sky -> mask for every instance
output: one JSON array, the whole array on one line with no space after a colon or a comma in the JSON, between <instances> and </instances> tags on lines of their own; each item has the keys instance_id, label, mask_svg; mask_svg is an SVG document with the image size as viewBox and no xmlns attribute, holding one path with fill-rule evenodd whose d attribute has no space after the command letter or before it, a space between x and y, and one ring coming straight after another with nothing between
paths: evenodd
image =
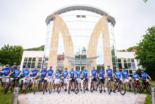
<instances>
[{"instance_id":1,"label":"sky","mask_svg":"<svg viewBox=\"0 0 155 104\"><path fill-rule=\"evenodd\" d=\"M146 3L143 2L143 0L0 0L0 47L2 47L7 44L12 45L20 45L25 49L27 48L38 47L45 44L45 38L47 26L46 27L45 21L46 17L51 14L55 11L61 8L72 5L88 5L96 7L106 11L107 12L116 19L116 24L114 29L115 33L115 37L117 50L126 49L130 47L134 46L141 40L143 35L145 35L146 31L149 27L155 26L155 0L150 0Z\"/></svg>"}]
</instances>

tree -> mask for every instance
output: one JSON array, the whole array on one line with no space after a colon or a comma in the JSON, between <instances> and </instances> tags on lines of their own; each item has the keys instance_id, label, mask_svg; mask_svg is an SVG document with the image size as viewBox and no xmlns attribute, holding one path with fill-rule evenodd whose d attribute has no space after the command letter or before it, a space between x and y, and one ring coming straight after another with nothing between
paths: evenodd
<instances>
[{"instance_id":1,"label":"tree","mask_svg":"<svg viewBox=\"0 0 155 104\"><path fill-rule=\"evenodd\" d=\"M124 49L123 50L119 50L119 52L126 52Z\"/></svg>"},{"instance_id":2,"label":"tree","mask_svg":"<svg viewBox=\"0 0 155 104\"><path fill-rule=\"evenodd\" d=\"M24 49L26 51L44 51L44 45L42 45L42 46L34 48Z\"/></svg>"},{"instance_id":3,"label":"tree","mask_svg":"<svg viewBox=\"0 0 155 104\"><path fill-rule=\"evenodd\" d=\"M136 59L140 59L140 61L139 65L143 65L141 66L145 69L145 73L146 71L151 77L151 78L155 80L155 27L150 27L152 28L148 28L148 30L147 30L145 35L143 35L143 39L140 43L136 44L139 46L136 46L136 48L137 52L135 53L136 55L135 59L136 57Z\"/></svg>"},{"instance_id":4,"label":"tree","mask_svg":"<svg viewBox=\"0 0 155 104\"><path fill-rule=\"evenodd\" d=\"M137 73L141 78L141 69L137 69L136 71L136 75Z\"/></svg>"},{"instance_id":5,"label":"tree","mask_svg":"<svg viewBox=\"0 0 155 104\"><path fill-rule=\"evenodd\" d=\"M13 65L14 61L15 63L16 61L17 65L20 65L22 57L23 51L23 47L19 46L9 46L9 43L8 45L4 45L0 50L0 63L3 65L7 64L12 65Z\"/></svg>"},{"instance_id":6,"label":"tree","mask_svg":"<svg viewBox=\"0 0 155 104\"><path fill-rule=\"evenodd\" d=\"M135 49L136 46L132 46L134 47L130 47L126 50L129 52L130 52L134 49Z\"/></svg>"}]
</instances>

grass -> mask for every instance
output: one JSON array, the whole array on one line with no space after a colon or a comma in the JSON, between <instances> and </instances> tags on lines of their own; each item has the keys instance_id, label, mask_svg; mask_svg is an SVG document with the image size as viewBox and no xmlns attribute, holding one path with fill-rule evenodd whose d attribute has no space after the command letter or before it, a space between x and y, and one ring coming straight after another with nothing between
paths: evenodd
<instances>
[{"instance_id":1,"label":"grass","mask_svg":"<svg viewBox=\"0 0 155 104\"><path fill-rule=\"evenodd\" d=\"M145 90L144 94L147 94L147 96L145 100L145 104L152 104L152 98L150 94L148 94ZM155 81L149 81L149 83L153 85L155 88Z\"/></svg>"}]
</instances>

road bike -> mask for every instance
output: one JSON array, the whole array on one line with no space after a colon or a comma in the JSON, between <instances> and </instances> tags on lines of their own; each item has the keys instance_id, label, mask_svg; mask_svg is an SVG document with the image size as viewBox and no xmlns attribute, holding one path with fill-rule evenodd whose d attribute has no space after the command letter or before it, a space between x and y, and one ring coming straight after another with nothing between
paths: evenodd
<instances>
[{"instance_id":1,"label":"road bike","mask_svg":"<svg viewBox=\"0 0 155 104\"><path fill-rule=\"evenodd\" d=\"M86 79L87 78L82 78L83 82L83 93L85 93L86 87L86 82L87 84Z\"/></svg>"},{"instance_id":2,"label":"road bike","mask_svg":"<svg viewBox=\"0 0 155 104\"><path fill-rule=\"evenodd\" d=\"M75 89L74 90L76 95L79 91L79 87L80 89L78 81L79 79L80 78L75 78Z\"/></svg>"},{"instance_id":3,"label":"road bike","mask_svg":"<svg viewBox=\"0 0 155 104\"><path fill-rule=\"evenodd\" d=\"M36 80L37 79L33 77L33 81L35 82L34 85L35 83L34 93L34 95L37 89L40 91L40 79Z\"/></svg>"},{"instance_id":4,"label":"road bike","mask_svg":"<svg viewBox=\"0 0 155 104\"><path fill-rule=\"evenodd\" d=\"M31 83L30 85L31 79L32 78L28 77L23 79L26 80L27 83L26 84L25 94L26 94L28 89L30 90L30 89L32 85Z\"/></svg>"},{"instance_id":5,"label":"road bike","mask_svg":"<svg viewBox=\"0 0 155 104\"><path fill-rule=\"evenodd\" d=\"M12 91L10 88L11 86L12 81L13 83L13 78L9 78L9 82L5 89L4 94L6 94L9 89Z\"/></svg>"},{"instance_id":6,"label":"road bike","mask_svg":"<svg viewBox=\"0 0 155 104\"><path fill-rule=\"evenodd\" d=\"M72 78L69 78L69 82L68 89L68 94L70 94L71 90L71 82Z\"/></svg>"},{"instance_id":7,"label":"road bike","mask_svg":"<svg viewBox=\"0 0 155 104\"><path fill-rule=\"evenodd\" d=\"M146 78L145 83L146 84L142 83L143 89L142 91L143 93L146 88L147 93L151 94L151 88L154 87L154 86L149 83L149 79L147 79ZM143 83L143 80L142 81Z\"/></svg>"},{"instance_id":8,"label":"road bike","mask_svg":"<svg viewBox=\"0 0 155 104\"><path fill-rule=\"evenodd\" d=\"M136 94L137 94L137 90L136 89L133 81L132 81L131 77L127 78L129 79L129 88L133 90L132 91Z\"/></svg>"},{"instance_id":9,"label":"road bike","mask_svg":"<svg viewBox=\"0 0 155 104\"><path fill-rule=\"evenodd\" d=\"M122 83L122 79L117 79L116 80L115 85L114 83L115 91L118 87L118 91L119 91L121 95L125 95L126 93L126 88L125 84ZM118 83L117 81L118 80Z\"/></svg>"},{"instance_id":10,"label":"road bike","mask_svg":"<svg viewBox=\"0 0 155 104\"><path fill-rule=\"evenodd\" d=\"M3 83L2 79L3 77L4 71L0 71L0 84L3 88Z\"/></svg>"},{"instance_id":11,"label":"road bike","mask_svg":"<svg viewBox=\"0 0 155 104\"><path fill-rule=\"evenodd\" d=\"M109 96L111 92L111 86L110 81L111 83L111 78L109 76L107 79L107 88Z\"/></svg>"},{"instance_id":12,"label":"road bike","mask_svg":"<svg viewBox=\"0 0 155 104\"><path fill-rule=\"evenodd\" d=\"M94 80L93 82L94 77L91 77L90 90L91 94L94 90Z\"/></svg>"},{"instance_id":13,"label":"road bike","mask_svg":"<svg viewBox=\"0 0 155 104\"><path fill-rule=\"evenodd\" d=\"M53 90L54 87L54 83L55 79L53 78L52 77L52 81L49 88L49 94L51 94Z\"/></svg>"},{"instance_id":14,"label":"road bike","mask_svg":"<svg viewBox=\"0 0 155 104\"><path fill-rule=\"evenodd\" d=\"M140 84L139 79L136 79L134 83L135 83L135 87L136 87L138 92L141 93L142 93L143 89L143 87L141 83Z\"/></svg>"}]
</instances>

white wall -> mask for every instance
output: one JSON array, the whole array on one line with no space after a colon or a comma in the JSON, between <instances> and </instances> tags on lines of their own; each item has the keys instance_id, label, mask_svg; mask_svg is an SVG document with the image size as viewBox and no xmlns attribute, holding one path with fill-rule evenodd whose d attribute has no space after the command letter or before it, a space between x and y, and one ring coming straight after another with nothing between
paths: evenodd
<instances>
[{"instance_id":1,"label":"white wall","mask_svg":"<svg viewBox=\"0 0 155 104\"><path fill-rule=\"evenodd\" d=\"M22 57L20 69L22 69L25 56L26 57L43 57L43 52L45 51L24 51Z\"/></svg>"}]
</instances>

